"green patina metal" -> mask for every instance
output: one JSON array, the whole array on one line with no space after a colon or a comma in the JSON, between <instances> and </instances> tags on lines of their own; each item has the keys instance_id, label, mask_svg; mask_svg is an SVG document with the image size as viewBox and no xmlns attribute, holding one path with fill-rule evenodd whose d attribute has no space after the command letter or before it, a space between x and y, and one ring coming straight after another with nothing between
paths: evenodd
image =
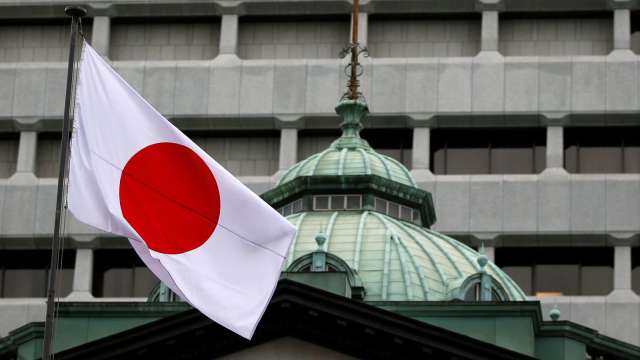
<instances>
[{"instance_id":1,"label":"green patina metal","mask_svg":"<svg viewBox=\"0 0 640 360\"><path fill-rule=\"evenodd\" d=\"M640 348L605 336L595 330L566 321L543 321L539 301L499 302L401 301L373 301L368 304L411 318L448 329L467 336L545 360L584 360L586 351L598 354L603 354L604 358L621 359L640 359ZM59 351L113 334L189 309L186 303L81 303L67 302L60 304L60 314L56 329L56 347ZM340 258L327 254L327 262L340 271L333 272L298 272L310 264L310 257L300 258L292 268L293 272L283 272L282 278L304 283L338 295L358 299L362 296L352 291L363 291L357 275ZM7 337L0 339L0 359L36 360L41 356L43 329L43 323L31 323L12 331Z\"/></svg>"},{"instance_id":2,"label":"green patina metal","mask_svg":"<svg viewBox=\"0 0 640 360\"><path fill-rule=\"evenodd\" d=\"M336 111L341 118L342 136L333 142L327 149L304 160L290 168L280 179L277 185L282 185L299 177L310 176L353 175L374 175L406 185L415 187L416 183L406 167L390 157L377 153L366 141L359 136L362 125L361 120L367 115L367 105L359 100L343 100L337 105Z\"/></svg>"},{"instance_id":3,"label":"green patina metal","mask_svg":"<svg viewBox=\"0 0 640 360\"><path fill-rule=\"evenodd\" d=\"M397 161L377 153L360 135L362 120L367 114L367 105L359 100L342 100L335 108L341 119L342 135L325 150L301 161L284 174L275 188L263 194L263 199L277 209L298 199L303 199L303 211L289 216L289 220L297 227L298 232L289 252L289 265L317 251L314 237L321 228L325 239L322 250L343 260L352 270L357 272L366 290L366 300L425 301L438 301L462 299L471 286L480 283L482 300L491 300L492 289L503 301L526 300L525 294L508 276L481 254L455 240L428 229L437 220L430 192L419 189L409 171ZM324 194L363 194L363 209L322 211L314 210L312 196ZM376 197L404 205L419 212L420 224L397 219L376 210L374 201ZM483 266L478 265L479 258Z\"/></svg>"}]
</instances>

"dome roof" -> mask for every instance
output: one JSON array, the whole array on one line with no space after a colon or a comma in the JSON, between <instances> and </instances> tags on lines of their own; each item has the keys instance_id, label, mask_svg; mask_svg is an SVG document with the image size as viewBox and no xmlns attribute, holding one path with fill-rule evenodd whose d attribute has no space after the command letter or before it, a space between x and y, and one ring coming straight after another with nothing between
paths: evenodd
<instances>
[{"instance_id":1,"label":"dome roof","mask_svg":"<svg viewBox=\"0 0 640 360\"><path fill-rule=\"evenodd\" d=\"M365 104L356 100L342 100L335 109L343 119L342 125L343 131L342 136L332 143L329 148L298 163L286 171L279 181L278 185L286 183L299 177L322 175L376 175L405 185L416 186L415 181L406 167L393 158L377 153L364 139L360 138L359 133L361 126L360 120L366 113L367 109Z\"/></svg>"},{"instance_id":2,"label":"dome roof","mask_svg":"<svg viewBox=\"0 0 640 360\"><path fill-rule=\"evenodd\" d=\"M297 227L298 231L290 250L287 266L299 258L317 250L318 246L315 239L320 228L326 239L322 249L342 259L358 274L366 291L366 301L388 300L393 301L440 301L463 299L469 284L481 274L488 274L492 280L492 286L504 300L515 301L526 300L526 296L513 280L491 262L486 263L486 257L454 239L409 222L402 221L374 211L336 211L306 212L290 215L287 219Z\"/></svg>"}]
</instances>

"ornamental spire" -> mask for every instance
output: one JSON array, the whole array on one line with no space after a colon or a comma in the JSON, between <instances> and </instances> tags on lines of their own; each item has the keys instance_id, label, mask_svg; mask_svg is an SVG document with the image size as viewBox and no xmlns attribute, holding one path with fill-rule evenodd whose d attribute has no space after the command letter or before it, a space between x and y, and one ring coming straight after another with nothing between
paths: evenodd
<instances>
[{"instance_id":1,"label":"ornamental spire","mask_svg":"<svg viewBox=\"0 0 640 360\"><path fill-rule=\"evenodd\" d=\"M352 27L351 42L349 46L343 50L343 58L350 52L351 60L345 70L348 70L349 80L347 86L348 89L343 98L347 98L351 100L358 100L361 95L358 90L360 84L358 78L362 73L362 68L359 62L359 57L360 53L366 53L366 49L360 47L358 37L360 5L358 0L353 0L352 19Z\"/></svg>"},{"instance_id":2,"label":"ornamental spire","mask_svg":"<svg viewBox=\"0 0 640 360\"><path fill-rule=\"evenodd\" d=\"M350 54L350 62L345 68L345 73L349 78L347 85L347 90L336 107L336 111L342 120L340 125L342 130L342 136L333 143L333 147L342 148L369 147L366 141L360 138L359 133L363 126L361 120L369 112L363 95L359 90L360 83L358 78L362 75L363 69L359 61L359 56L362 54L367 57L368 53L366 48L360 46L358 36L360 5L359 0L353 0L351 43L341 51L341 59Z\"/></svg>"}]
</instances>

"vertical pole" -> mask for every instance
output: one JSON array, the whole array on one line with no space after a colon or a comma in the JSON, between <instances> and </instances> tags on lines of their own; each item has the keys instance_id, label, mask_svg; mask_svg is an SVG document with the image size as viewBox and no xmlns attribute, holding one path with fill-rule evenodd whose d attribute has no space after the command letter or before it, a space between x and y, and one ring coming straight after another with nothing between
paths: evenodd
<instances>
[{"instance_id":1,"label":"vertical pole","mask_svg":"<svg viewBox=\"0 0 640 360\"><path fill-rule=\"evenodd\" d=\"M353 0L352 23L351 55L351 75L349 83L349 87L350 97L351 100L358 100L358 89L359 83L357 79L358 51L358 38L359 16L359 0Z\"/></svg>"},{"instance_id":2,"label":"vertical pole","mask_svg":"<svg viewBox=\"0 0 640 360\"><path fill-rule=\"evenodd\" d=\"M68 68L64 112L62 131L62 142L59 157L60 162L58 179L55 217L50 268L48 276L48 285L44 341L43 348L43 360L48 360L52 359L53 322L54 318L55 292L57 269L59 258L59 246L60 232L61 210L63 198L64 181L66 170L66 161L68 150L70 123L70 111L72 92L72 85L74 69L76 40L80 18L86 14L86 10L80 7L70 7L65 8L65 13L72 18L70 35Z\"/></svg>"}]
</instances>

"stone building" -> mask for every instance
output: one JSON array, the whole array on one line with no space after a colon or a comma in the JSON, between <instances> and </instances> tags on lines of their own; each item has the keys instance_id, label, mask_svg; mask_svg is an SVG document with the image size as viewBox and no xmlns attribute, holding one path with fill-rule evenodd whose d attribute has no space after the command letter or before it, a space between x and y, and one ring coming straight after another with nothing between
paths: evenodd
<instances>
[{"instance_id":1,"label":"stone building","mask_svg":"<svg viewBox=\"0 0 640 360\"><path fill-rule=\"evenodd\" d=\"M360 23L361 44L368 46L370 56L363 60L362 89L370 109L362 135L377 153L391 158L385 167L372 157L369 170L394 172L392 180L431 193L437 220L431 228L485 252L530 300L541 300L544 317L557 305L564 319L598 330L601 334L636 345L640 345L640 250L637 246L640 227L640 77L636 52L640 50L640 4L634 0L564 0L531 2L514 0L405 1L364 0ZM280 182L323 169L304 160L314 155L318 164L340 157L336 152L318 156L340 133L334 107L346 84L345 62L336 56L349 38L350 1L263 0L155 3L113 0L86 4L90 12L83 25L86 38L153 105L258 194L266 192ZM44 318L44 300L55 197L55 174L65 82L67 21L60 1L0 1L0 337L21 326ZM144 301L156 282L122 239L115 239L68 219L62 275L62 297L68 301ZM409 300L424 292L424 287L389 281L386 288L388 299L399 296ZM415 214L402 202L379 203L403 221L413 221ZM382 233L397 226L374 215L365 220ZM282 204L282 212L295 218L305 204ZM384 300L384 280L368 295ZM313 201L332 210L333 196ZM317 223L302 240L312 245ZM345 219L334 217L335 226Z\"/></svg>"}]
</instances>

